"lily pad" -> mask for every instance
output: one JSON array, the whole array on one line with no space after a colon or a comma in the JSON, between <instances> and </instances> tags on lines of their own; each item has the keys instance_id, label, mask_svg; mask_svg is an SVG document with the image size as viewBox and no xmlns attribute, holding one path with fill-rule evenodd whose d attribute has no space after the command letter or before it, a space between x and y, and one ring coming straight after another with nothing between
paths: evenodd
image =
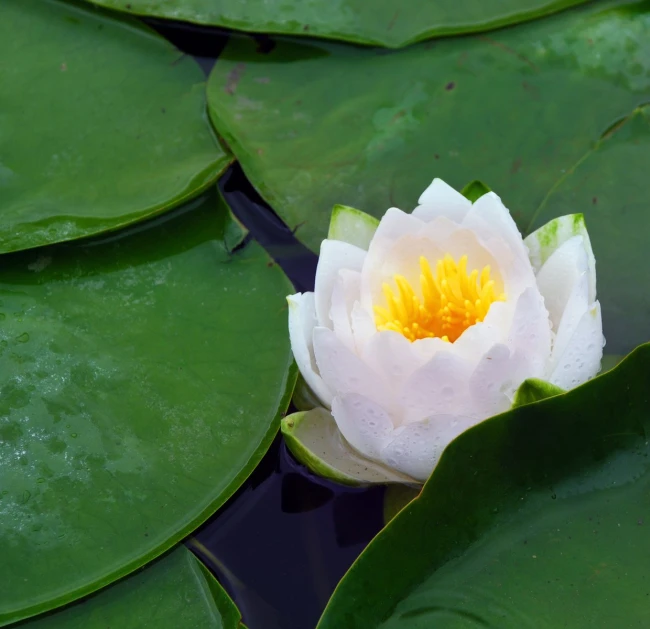
<instances>
[{"instance_id":1,"label":"lily pad","mask_svg":"<svg viewBox=\"0 0 650 629\"><path fill-rule=\"evenodd\" d=\"M484 35L429 42L393 53L318 42L279 41L271 52L258 52L256 42L246 38L232 39L215 66L207 87L211 117L255 186L302 241L316 251L327 232L332 205L345 204L380 217L391 205L410 211L434 177L440 177L457 189L477 178L503 198L524 233L559 213L584 213L589 231L604 234L618 215L612 204L594 213L591 193L576 196L570 208L560 206L557 195L570 170L613 130L612 125L628 116L650 97L650 66L646 52L650 33L650 5L646 2L597 2L545 19ZM622 247L631 247L631 256L642 256L638 241L643 231L632 224L645 221L646 210L637 205L628 209L628 217L606 240L593 238L599 273L598 293L605 312L612 312L612 294L622 310L644 301L638 311L647 313L650 294L619 280L613 287L610 273L602 273L605 265L612 269ZM609 177L610 192L644 200L647 186L642 164L647 163L648 149L642 144L634 152L639 168L630 168L623 178ZM635 323L618 346L620 337L609 339L607 350L620 354L648 338ZM627 162L619 162L616 172L624 170Z\"/></svg>"},{"instance_id":2,"label":"lily pad","mask_svg":"<svg viewBox=\"0 0 650 629\"><path fill-rule=\"evenodd\" d=\"M77 599L133 571L175 544L210 516L235 491L255 467L274 438L293 387L294 371L287 333L285 296L292 288L282 272L256 243L245 240L221 199L213 192L184 209L108 237L5 255L0 273L0 365L4 375L0 394L0 626Z\"/></svg>"},{"instance_id":3,"label":"lily pad","mask_svg":"<svg viewBox=\"0 0 650 629\"><path fill-rule=\"evenodd\" d=\"M480 31L535 18L581 3L586 0L434 0L346 0L334 2L327 0L315 0L287 3L280 0L249 0L245 2L230 2L226 0L90 0L96 4L141 15L166 18L237 29L253 32L305 35L393 47L399 47L434 36Z\"/></svg>"},{"instance_id":4,"label":"lily pad","mask_svg":"<svg viewBox=\"0 0 650 629\"><path fill-rule=\"evenodd\" d=\"M614 370L567 393L519 407L476 426L450 443L419 497L406 506L371 543L342 580L318 625L319 629L462 627L538 628L543 627L645 627L649 622L646 556L650 550L649 522L650 448L646 437L650 426L650 400L647 386L650 369L650 343L637 349Z\"/></svg>"},{"instance_id":5,"label":"lily pad","mask_svg":"<svg viewBox=\"0 0 650 629\"><path fill-rule=\"evenodd\" d=\"M551 191L531 220L532 229L538 227L549 219L562 214L570 207L583 207L597 264L598 284L602 305L603 324L608 344L620 353L627 353L640 341L650 338L650 306L647 244L650 231L650 216L647 194L641 192L639 186L647 176L650 159L650 107L646 105L622 120L572 167Z\"/></svg>"},{"instance_id":6,"label":"lily pad","mask_svg":"<svg viewBox=\"0 0 650 629\"><path fill-rule=\"evenodd\" d=\"M241 615L229 596L203 565L183 546L171 554L124 580L86 599L54 613L37 618L22 625L23 629L104 629L112 627L123 629L144 629L149 627L159 629L241 629Z\"/></svg>"},{"instance_id":7,"label":"lily pad","mask_svg":"<svg viewBox=\"0 0 650 629\"><path fill-rule=\"evenodd\" d=\"M219 146L206 115L203 73L195 61L131 18L121 19L94 8L53 0L4 0L0 4L0 82L3 92L0 108L0 252L8 252L70 240L115 229L165 211L200 193L213 183L232 158Z\"/></svg>"}]
</instances>

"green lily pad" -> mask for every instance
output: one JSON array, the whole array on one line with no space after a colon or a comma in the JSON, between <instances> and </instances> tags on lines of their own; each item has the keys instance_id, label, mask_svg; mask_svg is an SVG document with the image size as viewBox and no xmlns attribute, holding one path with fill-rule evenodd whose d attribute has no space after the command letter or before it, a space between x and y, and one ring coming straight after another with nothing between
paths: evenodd
<instances>
[{"instance_id":1,"label":"green lily pad","mask_svg":"<svg viewBox=\"0 0 650 629\"><path fill-rule=\"evenodd\" d=\"M20 626L24 629L103 629L114 627L122 629L141 629L154 626L158 629L240 629L241 615L231 599L210 573L187 549L182 547L143 570L86 599L54 613L32 620Z\"/></svg>"},{"instance_id":2,"label":"green lily pad","mask_svg":"<svg viewBox=\"0 0 650 629\"><path fill-rule=\"evenodd\" d=\"M89 0L96 4L141 15L173 19L256 32L312 36L393 47L399 47L431 37L479 31L532 19L581 3L586 0L460 0L436 0L432 2L425 0L348 0L336 2L321 0L288 3L277 0L255 0L244 2L230 2L223 0Z\"/></svg>"},{"instance_id":3,"label":"green lily pad","mask_svg":"<svg viewBox=\"0 0 650 629\"><path fill-rule=\"evenodd\" d=\"M599 295L603 306L602 315L608 346L616 349L617 353L628 353L638 342L650 338L650 304L647 244L650 231L650 217L648 195L640 190L640 185L647 177L650 154L650 107L646 106L638 109L618 124L568 171L551 191L531 220L532 228L538 227L551 218L562 214L572 207L584 208L585 218L597 263Z\"/></svg>"},{"instance_id":4,"label":"green lily pad","mask_svg":"<svg viewBox=\"0 0 650 629\"><path fill-rule=\"evenodd\" d=\"M233 38L215 66L208 85L209 114L255 186L302 241L316 251L327 233L332 205L346 204L379 217L392 205L410 211L435 176L460 190L468 181L479 179L503 198L524 233L559 213L583 213L594 242L599 274L598 293L605 313L612 312L612 294L622 310L645 299L638 312L648 313L649 294L617 279L614 287L604 265L615 270L620 248L630 246L630 256L642 256L638 241L644 232L632 224L645 222L646 175L647 147L641 143L635 150L636 166L625 172L625 177L608 177L611 194L624 194L638 200L606 242L596 234L608 232L618 212L612 204L595 213L591 190L575 197L571 207L560 207L561 182L571 185L567 173L612 130L611 125L626 117L650 97L650 66L646 52L650 33L650 7L647 3L596 2L552 17L485 35L430 42L392 53L317 42L280 41L270 53L259 52L253 40ZM607 350L621 355L648 338L635 323L618 346L620 337L611 337L606 317ZM618 163L616 173L626 169L627 161ZM608 98L601 97L604 84Z\"/></svg>"},{"instance_id":5,"label":"green lily pad","mask_svg":"<svg viewBox=\"0 0 650 629\"><path fill-rule=\"evenodd\" d=\"M121 227L165 211L198 194L213 183L231 159L219 145L207 119L202 71L197 64L156 34L132 19L121 19L94 8L53 0L4 0L0 4L0 78L3 94L0 105L0 252L8 252L70 240Z\"/></svg>"},{"instance_id":6,"label":"green lily pad","mask_svg":"<svg viewBox=\"0 0 650 629\"><path fill-rule=\"evenodd\" d=\"M637 349L614 370L567 393L509 411L467 431L449 445L419 497L406 506L371 543L342 580L318 625L319 629L464 627L496 627L507 629L566 627L646 627L650 621L646 558L650 549L650 503L647 498L650 481L650 448L646 437L650 426L650 399L647 386L650 369L650 343Z\"/></svg>"},{"instance_id":7,"label":"green lily pad","mask_svg":"<svg viewBox=\"0 0 650 629\"><path fill-rule=\"evenodd\" d=\"M0 364L3 375L0 397L0 626L43 611L83 596L133 571L175 544L210 516L241 484L258 463L277 432L295 380L288 338L285 295L292 290L287 278L256 243L245 241L220 198L213 192L183 210L109 237L4 255L0 275Z\"/></svg>"}]
</instances>

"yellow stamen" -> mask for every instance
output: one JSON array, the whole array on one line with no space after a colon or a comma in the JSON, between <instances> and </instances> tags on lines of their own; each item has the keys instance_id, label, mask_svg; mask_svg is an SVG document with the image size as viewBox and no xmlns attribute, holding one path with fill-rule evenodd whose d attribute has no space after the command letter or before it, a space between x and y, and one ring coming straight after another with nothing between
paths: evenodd
<instances>
[{"instance_id":1,"label":"yellow stamen","mask_svg":"<svg viewBox=\"0 0 650 629\"><path fill-rule=\"evenodd\" d=\"M416 293L405 277L397 274L394 279L396 290L386 283L382 287L386 302L386 307L374 306L376 323L379 330L390 330L398 332L410 341L437 337L452 344L470 325L483 321L492 303L496 301L506 301L505 293L497 294L495 282L491 277L491 268L487 266L480 270L467 271L467 256L463 256L457 263L448 253L443 259L437 261L435 276L427 259L420 256L420 278L421 298Z\"/></svg>"}]
</instances>

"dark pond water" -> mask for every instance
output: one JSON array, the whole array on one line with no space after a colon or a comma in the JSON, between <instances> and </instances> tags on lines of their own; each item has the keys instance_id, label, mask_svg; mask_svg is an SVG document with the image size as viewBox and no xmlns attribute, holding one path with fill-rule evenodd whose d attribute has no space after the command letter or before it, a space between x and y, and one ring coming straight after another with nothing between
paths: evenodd
<instances>
[{"instance_id":1,"label":"dark pond water","mask_svg":"<svg viewBox=\"0 0 650 629\"><path fill-rule=\"evenodd\" d=\"M336 585L353 561L383 525L383 488L360 489L348 488L325 481L311 474L294 460L279 435L262 462L242 488L187 543L214 573L239 606L248 629L313 629ZM281 266L298 291L313 290L317 256L300 244L291 231L263 201L248 181L238 165L233 165L221 180L220 187L229 205L258 241ZM207 74L230 36L223 30L150 20L149 24L184 52L193 55ZM274 43L268 37L259 36L260 47L271 49Z\"/></svg>"}]
</instances>

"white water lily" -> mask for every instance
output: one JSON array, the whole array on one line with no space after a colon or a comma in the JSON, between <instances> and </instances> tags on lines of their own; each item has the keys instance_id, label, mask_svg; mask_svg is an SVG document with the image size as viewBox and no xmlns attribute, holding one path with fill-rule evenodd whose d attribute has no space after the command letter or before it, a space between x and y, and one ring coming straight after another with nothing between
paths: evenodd
<instances>
[{"instance_id":1,"label":"white water lily","mask_svg":"<svg viewBox=\"0 0 650 629\"><path fill-rule=\"evenodd\" d=\"M292 349L303 378L324 407L329 408L345 440L363 456L423 482L428 477L446 445L470 426L510 408L517 388L526 378L539 378L568 390L595 376L600 369L603 344L600 304L596 300L595 262L582 214L557 218L524 239L498 196L490 191L473 203L437 178L420 197L418 207L409 214L391 207L380 221L350 208L339 208L333 216L329 238L322 242L314 292L289 296L289 326Z\"/></svg>"}]
</instances>

